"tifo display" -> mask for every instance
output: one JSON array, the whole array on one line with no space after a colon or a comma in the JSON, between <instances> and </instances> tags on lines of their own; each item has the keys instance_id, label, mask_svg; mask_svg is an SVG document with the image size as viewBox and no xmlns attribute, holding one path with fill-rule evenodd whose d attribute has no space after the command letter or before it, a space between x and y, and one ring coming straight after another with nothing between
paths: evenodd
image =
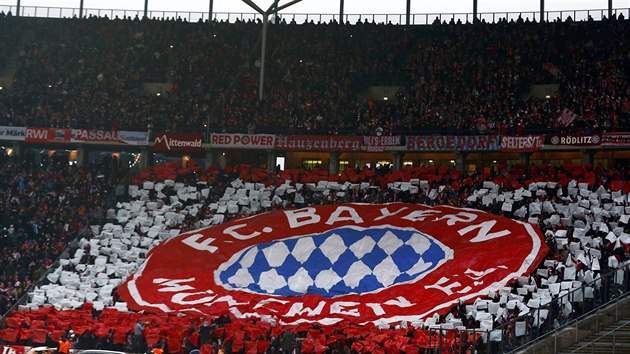
<instances>
[{"instance_id":1,"label":"tifo display","mask_svg":"<svg viewBox=\"0 0 630 354\"><path fill-rule=\"evenodd\" d=\"M55 350L59 354L90 348L89 353L208 354L345 353L446 354L518 352L533 342L562 353L592 334L591 351L599 347L624 349L621 336L607 324L626 319L630 277L630 114L628 9L598 11L597 20L576 22L574 17L535 22L522 18L486 23L482 17L468 24L435 22L427 26L376 24L362 18L356 23L295 23L279 7L269 23L239 18L236 22L100 18L83 8L74 19L26 18L30 10L19 3L17 16L0 5L0 306L0 354L30 354Z\"/></svg>"},{"instance_id":2,"label":"tifo display","mask_svg":"<svg viewBox=\"0 0 630 354\"><path fill-rule=\"evenodd\" d=\"M207 345L270 346L287 332L310 333L300 345L325 347L335 344L342 334L358 352L369 352L404 333L406 339L396 344L409 350L432 347L431 326L477 330L480 346L512 343L508 337L521 338L527 334L520 324L529 321L541 331L569 319L586 304L612 295L609 284L625 283L629 215L628 184L614 178L618 171L592 170L590 166L568 164L558 169L543 165L524 173L521 165L496 173L474 174L462 179L457 171L413 166L381 176L370 169L329 176L322 170L267 172L240 165L221 171L200 168L182 169L166 163L144 172L128 190L132 199L106 211L109 222L81 238L76 249L29 296L30 301L7 318L8 327L0 332L3 339L12 343L47 343L71 328L83 338L88 334L100 342L113 335L112 348L124 349L136 319L148 323L144 338L150 346L163 338L172 352L184 351L180 343L191 336L176 329L209 321L217 335ZM189 184L169 180L145 180L150 175L171 176L170 168L176 179L193 178ZM614 280L600 278L612 270L617 270Z\"/></svg>"}]
</instances>

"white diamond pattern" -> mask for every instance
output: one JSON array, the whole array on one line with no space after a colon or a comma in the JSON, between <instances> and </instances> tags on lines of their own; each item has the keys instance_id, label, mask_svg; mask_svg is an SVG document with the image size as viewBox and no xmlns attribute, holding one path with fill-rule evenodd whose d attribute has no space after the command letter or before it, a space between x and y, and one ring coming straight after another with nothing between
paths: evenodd
<instances>
[{"instance_id":1,"label":"white diamond pattern","mask_svg":"<svg viewBox=\"0 0 630 354\"><path fill-rule=\"evenodd\" d=\"M247 269L240 268L234 275L228 279L229 282L239 287L245 288L246 287L253 283L254 281L251 275Z\"/></svg>"},{"instance_id":2,"label":"white diamond pattern","mask_svg":"<svg viewBox=\"0 0 630 354\"><path fill-rule=\"evenodd\" d=\"M282 265L285 261L287 256L291 252L289 252L288 248L284 242L275 242L271 247L266 248L262 251L270 267L278 267Z\"/></svg>"},{"instance_id":3,"label":"white diamond pattern","mask_svg":"<svg viewBox=\"0 0 630 354\"><path fill-rule=\"evenodd\" d=\"M421 257L416 263L415 265L405 272L406 273L411 276L413 276L422 272L429 268L432 264L432 262L425 263L423 259Z\"/></svg>"},{"instance_id":4,"label":"white diamond pattern","mask_svg":"<svg viewBox=\"0 0 630 354\"><path fill-rule=\"evenodd\" d=\"M424 252L425 252L430 248L431 244L426 238L419 234L416 233L411 236L411 238L404 244L408 245L413 248L416 253L420 255L424 254Z\"/></svg>"},{"instance_id":5,"label":"white diamond pattern","mask_svg":"<svg viewBox=\"0 0 630 354\"><path fill-rule=\"evenodd\" d=\"M327 292L336 284L343 279L339 275L331 269L325 270L320 272L316 277L315 281L315 285L319 288L325 289Z\"/></svg>"},{"instance_id":6,"label":"white diamond pattern","mask_svg":"<svg viewBox=\"0 0 630 354\"><path fill-rule=\"evenodd\" d=\"M254 291L270 294L286 294L289 290L292 294L323 293L330 293L333 287L336 293L371 291L390 287L398 281L407 281L410 277L418 279L435 266L434 255L426 253L433 247L431 238L415 231L398 234L394 231L385 230L381 233L372 234L369 230L360 231L354 230L351 238L343 232L330 232L322 242L316 236L303 236L293 242L285 240L272 242L264 246L258 245L246 250L237 262L237 266L231 268L234 273L225 280L226 284L234 288L249 288ZM405 264L403 272L396 263ZM291 267L290 272L282 267ZM407 251L397 253L402 248ZM422 257L426 252L425 257L429 262ZM402 256L406 259L396 258ZM410 264L414 265L407 269Z\"/></svg>"},{"instance_id":7,"label":"white diamond pattern","mask_svg":"<svg viewBox=\"0 0 630 354\"><path fill-rule=\"evenodd\" d=\"M362 259L365 254L371 253L376 243L372 238L368 236L364 236L364 237L350 246L349 248L358 259Z\"/></svg>"},{"instance_id":8,"label":"white diamond pattern","mask_svg":"<svg viewBox=\"0 0 630 354\"><path fill-rule=\"evenodd\" d=\"M258 283L261 289L265 290L268 293L272 293L281 288L287 285L287 283L283 277L277 273L276 269L271 269L271 270L260 273L260 279Z\"/></svg>"},{"instance_id":9,"label":"white diamond pattern","mask_svg":"<svg viewBox=\"0 0 630 354\"><path fill-rule=\"evenodd\" d=\"M357 261L352 264L349 268L348 272L344 277L344 283L349 287L353 289L359 286L361 280L366 276L372 274L371 269L361 261Z\"/></svg>"},{"instance_id":10,"label":"white diamond pattern","mask_svg":"<svg viewBox=\"0 0 630 354\"><path fill-rule=\"evenodd\" d=\"M298 293L306 293L309 287L315 283L308 273L304 268L300 268L294 275L288 278L288 285L291 290Z\"/></svg>"},{"instance_id":11,"label":"white diamond pattern","mask_svg":"<svg viewBox=\"0 0 630 354\"><path fill-rule=\"evenodd\" d=\"M377 243L380 248L390 257L394 252L404 244L393 232L387 231L383 236Z\"/></svg>"},{"instance_id":12,"label":"white diamond pattern","mask_svg":"<svg viewBox=\"0 0 630 354\"><path fill-rule=\"evenodd\" d=\"M333 265L338 259L340 255L344 253L348 248L344 243L342 237L336 234L333 234L323 242L319 248L322 252L330 261Z\"/></svg>"},{"instance_id":13,"label":"white diamond pattern","mask_svg":"<svg viewBox=\"0 0 630 354\"><path fill-rule=\"evenodd\" d=\"M251 267L255 260L255 258L258 253L258 249L259 248L255 247L246 252L246 253L240 261L240 264L243 268L247 268Z\"/></svg>"},{"instance_id":14,"label":"white diamond pattern","mask_svg":"<svg viewBox=\"0 0 630 354\"><path fill-rule=\"evenodd\" d=\"M307 261L313 251L317 248L312 238L313 237L303 237L298 240L295 245L291 253L298 262L303 263Z\"/></svg>"},{"instance_id":15,"label":"white diamond pattern","mask_svg":"<svg viewBox=\"0 0 630 354\"><path fill-rule=\"evenodd\" d=\"M373 273L376 277L378 281L386 287L390 286L401 273L399 269L393 260L389 255L380 263L374 268Z\"/></svg>"}]
</instances>

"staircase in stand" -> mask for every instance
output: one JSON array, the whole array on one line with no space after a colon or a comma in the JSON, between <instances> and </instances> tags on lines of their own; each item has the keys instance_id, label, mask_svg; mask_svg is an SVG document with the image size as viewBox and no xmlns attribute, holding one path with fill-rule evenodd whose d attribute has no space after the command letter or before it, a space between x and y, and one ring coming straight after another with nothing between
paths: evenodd
<instances>
[{"instance_id":1,"label":"staircase in stand","mask_svg":"<svg viewBox=\"0 0 630 354\"><path fill-rule=\"evenodd\" d=\"M603 327L601 331L592 335L562 351L558 354L588 354L592 353L599 354L630 354L630 319L624 319L610 325Z\"/></svg>"}]
</instances>

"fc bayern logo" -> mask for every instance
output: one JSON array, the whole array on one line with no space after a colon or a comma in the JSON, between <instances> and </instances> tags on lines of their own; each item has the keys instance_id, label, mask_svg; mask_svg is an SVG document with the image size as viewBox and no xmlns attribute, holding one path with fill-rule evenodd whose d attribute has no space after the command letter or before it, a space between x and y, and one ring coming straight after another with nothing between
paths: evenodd
<instances>
[{"instance_id":1,"label":"fc bayern logo","mask_svg":"<svg viewBox=\"0 0 630 354\"><path fill-rule=\"evenodd\" d=\"M595 144L595 145L600 143L600 136L598 135L593 135L592 138L592 143Z\"/></svg>"},{"instance_id":2,"label":"fc bayern logo","mask_svg":"<svg viewBox=\"0 0 630 354\"><path fill-rule=\"evenodd\" d=\"M502 287L515 277L529 273L535 268L547 251L540 233L531 225L492 215L477 210L395 203L383 205L353 204L320 206L294 210L278 211L243 219L181 235L168 241L152 250L143 266L117 290L132 309L149 311L190 312L212 315L230 312L238 317L251 316L273 316L285 324L308 322L332 324L345 320L362 323L384 320L388 322L419 319L446 311L459 300L470 302Z\"/></svg>"},{"instance_id":3,"label":"fc bayern logo","mask_svg":"<svg viewBox=\"0 0 630 354\"><path fill-rule=\"evenodd\" d=\"M452 258L453 251L438 241L413 229L403 229L391 226L369 228L345 227L331 230L322 234L303 236L254 245L236 254L226 263L222 264L215 273L217 283L229 289L239 289L256 293L273 295L296 296L307 294L318 294L325 297L331 297L354 293L359 294L381 290L393 285L417 280Z\"/></svg>"}]
</instances>

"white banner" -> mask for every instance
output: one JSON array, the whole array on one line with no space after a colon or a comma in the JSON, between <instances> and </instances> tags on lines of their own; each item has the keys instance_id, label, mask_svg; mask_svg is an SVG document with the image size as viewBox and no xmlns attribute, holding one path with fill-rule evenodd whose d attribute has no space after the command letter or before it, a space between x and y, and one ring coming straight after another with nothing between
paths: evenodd
<instances>
[{"instance_id":1,"label":"white banner","mask_svg":"<svg viewBox=\"0 0 630 354\"><path fill-rule=\"evenodd\" d=\"M149 132L125 131L118 131L118 137L120 142L125 143L131 145L148 145L149 141L149 136L150 136Z\"/></svg>"},{"instance_id":2,"label":"white banner","mask_svg":"<svg viewBox=\"0 0 630 354\"><path fill-rule=\"evenodd\" d=\"M556 120L556 124L559 126L563 127L567 127L573 123L578 116L577 114L567 108L565 108L560 115Z\"/></svg>"},{"instance_id":3,"label":"white banner","mask_svg":"<svg viewBox=\"0 0 630 354\"><path fill-rule=\"evenodd\" d=\"M25 140L25 136L26 128L24 127L16 127L4 126L0 126L0 140L23 141Z\"/></svg>"},{"instance_id":4,"label":"white banner","mask_svg":"<svg viewBox=\"0 0 630 354\"><path fill-rule=\"evenodd\" d=\"M212 133L210 139L211 147L239 148L243 147L257 149L273 149L275 145L275 135L267 134L241 134L219 133Z\"/></svg>"}]
</instances>

